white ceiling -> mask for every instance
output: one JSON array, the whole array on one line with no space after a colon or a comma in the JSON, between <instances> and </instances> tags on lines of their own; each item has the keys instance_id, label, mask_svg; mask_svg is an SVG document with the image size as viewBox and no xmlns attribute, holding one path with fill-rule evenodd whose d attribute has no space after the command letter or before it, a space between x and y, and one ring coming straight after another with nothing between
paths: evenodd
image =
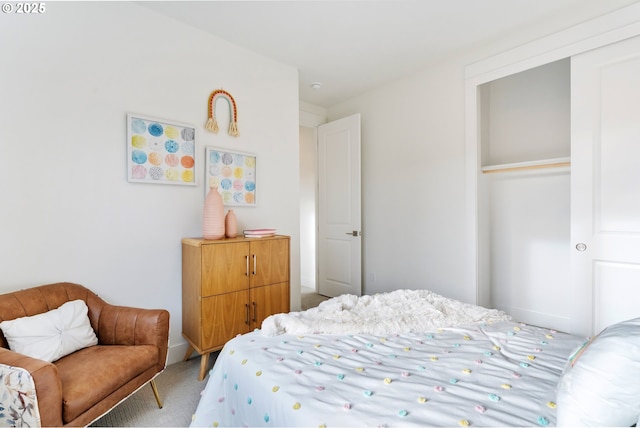
<instances>
[{"instance_id":1,"label":"white ceiling","mask_svg":"<svg viewBox=\"0 0 640 428\"><path fill-rule=\"evenodd\" d=\"M141 5L218 36L230 42L299 69L300 100L320 106L329 107L382 84L413 73L455 52L460 52L492 42L500 42L507 48L512 46L506 35L526 28L530 37L539 37L579 23L604 12L616 9L639 0L361 0L279 1L263 0L259 1L144 1ZM322 82L321 89L311 89L312 82Z\"/></svg>"}]
</instances>

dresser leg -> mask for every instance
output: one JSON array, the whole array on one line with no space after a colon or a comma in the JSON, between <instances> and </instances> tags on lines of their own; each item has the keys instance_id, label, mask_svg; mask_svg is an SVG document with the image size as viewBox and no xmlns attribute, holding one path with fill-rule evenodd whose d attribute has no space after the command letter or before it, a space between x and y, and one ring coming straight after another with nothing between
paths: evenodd
<instances>
[{"instance_id":1,"label":"dresser leg","mask_svg":"<svg viewBox=\"0 0 640 428\"><path fill-rule=\"evenodd\" d=\"M193 346L191 346L190 343L183 359L183 361L187 361L190 357L194 350Z\"/></svg>"},{"instance_id":2,"label":"dresser leg","mask_svg":"<svg viewBox=\"0 0 640 428\"><path fill-rule=\"evenodd\" d=\"M206 375L206 371L208 366L209 358L210 353L203 353L201 357L200 371L198 381L202 381Z\"/></svg>"}]
</instances>

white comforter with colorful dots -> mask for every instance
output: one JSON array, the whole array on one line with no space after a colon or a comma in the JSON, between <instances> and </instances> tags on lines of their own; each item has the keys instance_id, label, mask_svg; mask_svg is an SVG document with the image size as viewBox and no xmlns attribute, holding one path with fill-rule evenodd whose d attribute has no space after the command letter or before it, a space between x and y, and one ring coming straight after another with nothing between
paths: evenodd
<instances>
[{"instance_id":1,"label":"white comforter with colorful dots","mask_svg":"<svg viewBox=\"0 0 640 428\"><path fill-rule=\"evenodd\" d=\"M554 426L556 419L556 384L571 353L584 342L585 338L509 321L501 321L491 324L474 324L464 327L439 328L429 333L414 333L380 336L363 334L345 335L322 334L265 336L259 331L240 336L228 342L218 356L193 418L192 426L249 426L253 427L306 426L314 427L389 426Z\"/></svg>"}]
</instances>

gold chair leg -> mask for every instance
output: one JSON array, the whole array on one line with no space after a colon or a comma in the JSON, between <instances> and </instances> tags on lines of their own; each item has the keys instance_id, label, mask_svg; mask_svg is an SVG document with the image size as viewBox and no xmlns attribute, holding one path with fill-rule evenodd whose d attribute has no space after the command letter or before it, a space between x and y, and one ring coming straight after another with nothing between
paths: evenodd
<instances>
[{"instance_id":1,"label":"gold chair leg","mask_svg":"<svg viewBox=\"0 0 640 428\"><path fill-rule=\"evenodd\" d=\"M154 379L150 381L150 384L152 389L159 408L161 409L163 408L163 404L158 391L157 386L155 382L155 379Z\"/></svg>"}]
</instances>

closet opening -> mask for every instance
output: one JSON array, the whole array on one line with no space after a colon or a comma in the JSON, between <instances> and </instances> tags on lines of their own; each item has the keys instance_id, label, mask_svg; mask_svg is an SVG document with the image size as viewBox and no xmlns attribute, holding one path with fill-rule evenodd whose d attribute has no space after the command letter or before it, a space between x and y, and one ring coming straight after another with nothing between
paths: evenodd
<instances>
[{"instance_id":1,"label":"closet opening","mask_svg":"<svg viewBox=\"0 0 640 428\"><path fill-rule=\"evenodd\" d=\"M485 83L479 86L479 130L481 171L478 178L479 262L479 284L490 306L506 311L523 322L568 330L571 313L565 302L570 300L570 119L570 59L567 58Z\"/></svg>"}]
</instances>

